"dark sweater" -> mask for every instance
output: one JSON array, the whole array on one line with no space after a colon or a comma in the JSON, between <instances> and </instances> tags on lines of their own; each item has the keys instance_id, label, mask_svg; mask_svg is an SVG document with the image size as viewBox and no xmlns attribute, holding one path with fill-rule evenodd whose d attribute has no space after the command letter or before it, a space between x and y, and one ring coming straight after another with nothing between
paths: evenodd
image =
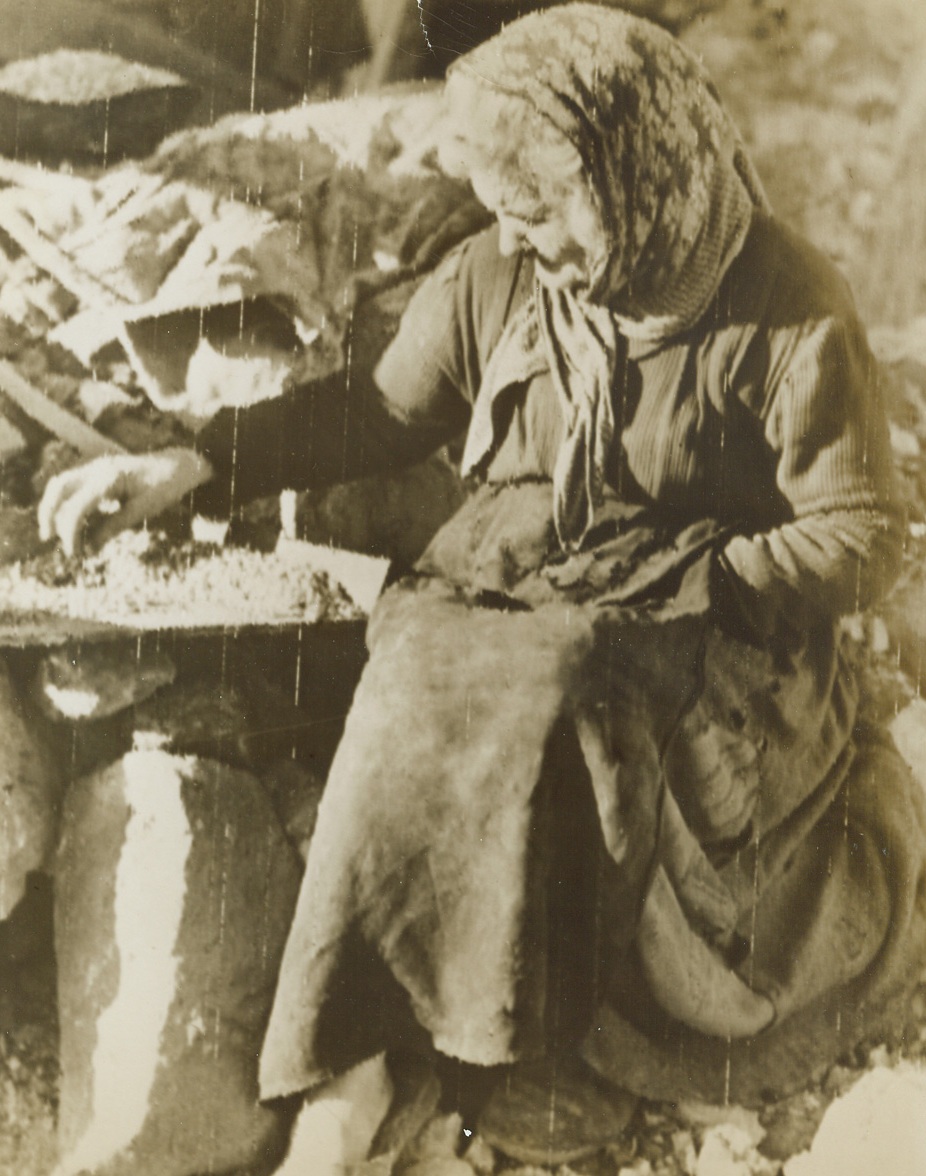
<instances>
[{"instance_id":1,"label":"dark sweater","mask_svg":"<svg viewBox=\"0 0 926 1176\"><path fill-rule=\"evenodd\" d=\"M628 344L618 368L614 394L621 446L616 446L608 481L626 499L655 503L681 520L710 516L730 524L738 533L725 548L726 563L751 590L788 612L843 613L865 606L885 592L897 571L902 532L895 500L887 429L871 355L844 281L822 255L770 218L759 215L708 311L693 329L654 350ZM489 481L551 475L561 432L559 409L541 351L528 357L521 373L503 390L483 388L482 374L509 317L531 293L533 275L526 259L499 256L496 228L471 239L421 285L376 372L376 386L342 377L239 412L224 409L200 436L200 448L218 470L217 483L202 498L227 507L232 465L237 502L279 489L320 486L414 462L463 431L476 396L496 393L496 445L485 474Z\"/></svg>"}]
</instances>

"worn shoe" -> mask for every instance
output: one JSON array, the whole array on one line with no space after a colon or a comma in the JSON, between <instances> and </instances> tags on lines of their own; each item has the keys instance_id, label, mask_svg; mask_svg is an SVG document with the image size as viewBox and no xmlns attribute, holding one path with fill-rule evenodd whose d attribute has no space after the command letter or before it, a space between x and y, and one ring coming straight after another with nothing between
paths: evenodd
<instances>
[{"instance_id":1,"label":"worn shoe","mask_svg":"<svg viewBox=\"0 0 926 1176\"><path fill-rule=\"evenodd\" d=\"M608 1083L578 1059L566 1061L548 1059L541 1062L517 1064L500 1082L483 1109L478 1122L478 1133L491 1145L521 1163L552 1166L576 1161L620 1140L632 1117L638 1102L637 1097Z\"/></svg>"}]
</instances>

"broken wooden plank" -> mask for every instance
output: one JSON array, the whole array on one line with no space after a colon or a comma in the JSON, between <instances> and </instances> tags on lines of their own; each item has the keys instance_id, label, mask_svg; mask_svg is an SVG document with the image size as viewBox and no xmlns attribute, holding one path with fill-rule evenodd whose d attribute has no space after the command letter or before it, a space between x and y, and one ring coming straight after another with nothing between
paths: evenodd
<instances>
[{"instance_id":1,"label":"broken wooden plank","mask_svg":"<svg viewBox=\"0 0 926 1176\"><path fill-rule=\"evenodd\" d=\"M58 404L43 392L31 384L7 361L0 360L0 391L13 402L34 421L87 457L109 454L127 453L126 449L110 438L105 436L75 414Z\"/></svg>"},{"instance_id":2,"label":"broken wooden plank","mask_svg":"<svg viewBox=\"0 0 926 1176\"><path fill-rule=\"evenodd\" d=\"M83 305L105 307L125 304L124 300L114 291L78 266L53 242L36 229L30 220L11 200L0 198L0 227L37 266L54 278Z\"/></svg>"}]
</instances>

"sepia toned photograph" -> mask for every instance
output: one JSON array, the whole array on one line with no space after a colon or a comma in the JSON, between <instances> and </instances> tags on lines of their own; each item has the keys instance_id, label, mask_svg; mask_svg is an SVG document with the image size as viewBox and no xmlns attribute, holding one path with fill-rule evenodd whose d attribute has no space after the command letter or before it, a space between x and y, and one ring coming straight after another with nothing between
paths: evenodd
<instances>
[{"instance_id":1,"label":"sepia toned photograph","mask_svg":"<svg viewBox=\"0 0 926 1176\"><path fill-rule=\"evenodd\" d=\"M926 7L913 0L0 0L0 1176L921 1176L926 1170L926 290Z\"/></svg>"}]
</instances>

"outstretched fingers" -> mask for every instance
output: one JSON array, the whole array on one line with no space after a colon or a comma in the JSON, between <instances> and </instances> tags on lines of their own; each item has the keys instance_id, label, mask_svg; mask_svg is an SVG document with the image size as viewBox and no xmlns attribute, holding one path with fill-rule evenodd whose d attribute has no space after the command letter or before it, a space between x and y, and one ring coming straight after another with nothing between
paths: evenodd
<instances>
[{"instance_id":1,"label":"outstretched fingers","mask_svg":"<svg viewBox=\"0 0 926 1176\"><path fill-rule=\"evenodd\" d=\"M84 530L91 515L110 502L123 494L125 475L123 469L108 463L95 463L66 471L55 476L49 483L39 505L38 516L40 537L45 540L57 537L67 555L72 556L79 550Z\"/></svg>"}]
</instances>

